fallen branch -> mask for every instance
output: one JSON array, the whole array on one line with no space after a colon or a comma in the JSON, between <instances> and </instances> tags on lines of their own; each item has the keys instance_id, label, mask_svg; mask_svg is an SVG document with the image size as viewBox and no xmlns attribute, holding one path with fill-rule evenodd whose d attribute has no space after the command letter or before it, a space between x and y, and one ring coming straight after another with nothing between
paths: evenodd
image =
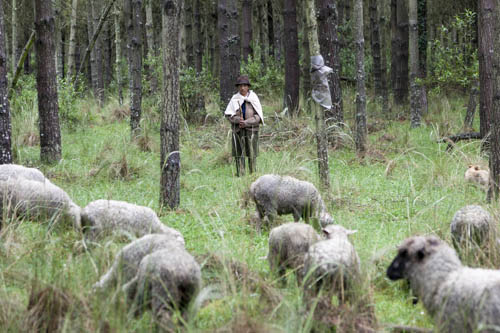
<instances>
[{"instance_id":1,"label":"fallen branch","mask_svg":"<svg viewBox=\"0 0 500 333\"><path fill-rule=\"evenodd\" d=\"M463 133L451 136L444 137L436 141L439 143L447 143L448 145L445 151L449 151L453 149L456 143L456 142L464 140L482 139L480 132L472 132L468 133Z\"/></svg>"}]
</instances>

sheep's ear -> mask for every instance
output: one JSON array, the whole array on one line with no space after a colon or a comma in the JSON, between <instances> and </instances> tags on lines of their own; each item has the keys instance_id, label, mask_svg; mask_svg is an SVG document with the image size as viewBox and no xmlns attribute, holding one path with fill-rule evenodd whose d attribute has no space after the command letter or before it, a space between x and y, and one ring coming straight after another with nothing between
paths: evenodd
<instances>
[{"instance_id":1,"label":"sheep's ear","mask_svg":"<svg viewBox=\"0 0 500 333\"><path fill-rule=\"evenodd\" d=\"M468 168L472 168L473 165L468 165Z\"/></svg>"},{"instance_id":2,"label":"sheep's ear","mask_svg":"<svg viewBox=\"0 0 500 333\"><path fill-rule=\"evenodd\" d=\"M475 166L474 168L477 172L479 170L479 166Z\"/></svg>"},{"instance_id":3,"label":"sheep's ear","mask_svg":"<svg viewBox=\"0 0 500 333\"><path fill-rule=\"evenodd\" d=\"M323 228L322 231L323 232L325 236L327 236L331 233L325 228Z\"/></svg>"},{"instance_id":4,"label":"sheep's ear","mask_svg":"<svg viewBox=\"0 0 500 333\"><path fill-rule=\"evenodd\" d=\"M347 235L351 235L357 232L357 230L351 230L347 229L347 231L346 229Z\"/></svg>"}]
</instances>

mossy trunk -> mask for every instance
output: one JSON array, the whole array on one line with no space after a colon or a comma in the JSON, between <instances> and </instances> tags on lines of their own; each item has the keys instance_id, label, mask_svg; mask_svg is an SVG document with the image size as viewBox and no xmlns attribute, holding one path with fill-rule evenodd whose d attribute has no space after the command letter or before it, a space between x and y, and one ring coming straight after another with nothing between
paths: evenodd
<instances>
[{"instance_id":1,"label":"mossy trunk","mask_svg":"<svg viewBox=\"0 0 500 333\"><path fill-rule=\"evenodd\" d=\"M8 95L8 86L7 75L8 71L6 57L7 59L7 54L5 45L4 14L2 2L0 0L0 95L2 100L0 102L0 164L7 164L12 163L11 138L11 122L9 101L7 97ZM0 222L0 229L1 227L1 220Z\"/></svg>"}]
</instances>

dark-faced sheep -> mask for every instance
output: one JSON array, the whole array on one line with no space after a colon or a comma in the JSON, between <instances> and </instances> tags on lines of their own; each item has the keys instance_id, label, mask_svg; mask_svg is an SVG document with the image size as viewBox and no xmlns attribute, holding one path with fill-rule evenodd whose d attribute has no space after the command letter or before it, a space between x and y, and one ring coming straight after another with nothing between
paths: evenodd
<instances>
[{"instance_id":1,"label":"dark-faced sheep","mask_svg":"<svg viewBox=\"0 0 500 333\"><path fill-rule=\"evenodd\" d=\"M268 174L260 177L250 185L250 195L256 205L259 222L258 226L260 229L260 224L263 218L267 217L271 223L276 215L293 214L295 222L298 222L302 217L307 224L311 218L318 219L322 227L335 222L328 212L319 192L312 183L287 176L281 176L272 174Z\"/></svg>"},{"instance_id":2,"label":"dark-faced sheep","mask_svg":"<svg viewBox=\"0 0 500 333\"><path fill-rule=\"evenodd\" d=\"M399 246L398 254L387 269L387 276L392 280L405 279L409 280L412 291L423 303L428 312L435 320L437 331L442 332L464 333L469 332L497 332L500 327L500 271L463 266L454 250L444 242L435 236L415 236L407 239Z\"/></svg>"}]
</instances>

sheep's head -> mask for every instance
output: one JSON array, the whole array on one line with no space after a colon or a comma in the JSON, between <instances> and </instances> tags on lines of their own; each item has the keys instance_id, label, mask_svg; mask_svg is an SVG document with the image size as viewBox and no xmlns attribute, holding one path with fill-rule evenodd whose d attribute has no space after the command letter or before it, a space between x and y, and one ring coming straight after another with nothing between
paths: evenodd
<instances>
[{"instance_id":1,"label":"sheep's head","mask_svg":"<svg viewBox=\"0 0 500 333\"><path fill-rule=\"evenodd\" d=\"M434 236L429 236L425 237L421 236L415 236L407 239L399 246L397 255L387 269L387 276L392 280L396 280L408 277L409 269L414 265L422 264L429 256L435 252L437 247L441 245L442 241L438 238Z\"/></svg>"},{"instance_id":2,"label":"sheep's head","mask_svg":"<svg viewBox=\"0 0 500 333\"><path fill-rule=\"evenodd\" d=\"M324 234L327 239L331 239L335 237L342 236L346 237L357 232L357 230L350 230L343 227L339 225L330 224L322 229L323 234Z\"/></svg>"},{"instance_id":3,"label":"sheep's head","mask_svg":"<svg viewBox=\"0 0 500 333\"><path fill-rule=\"evenodd\" d=\"M334 222L335 222L333 218L329 213L325 212L321 212L320 215L319 220L322 227L325 227L329 225L334 224Z\"/></svg>"}]
</instances>

